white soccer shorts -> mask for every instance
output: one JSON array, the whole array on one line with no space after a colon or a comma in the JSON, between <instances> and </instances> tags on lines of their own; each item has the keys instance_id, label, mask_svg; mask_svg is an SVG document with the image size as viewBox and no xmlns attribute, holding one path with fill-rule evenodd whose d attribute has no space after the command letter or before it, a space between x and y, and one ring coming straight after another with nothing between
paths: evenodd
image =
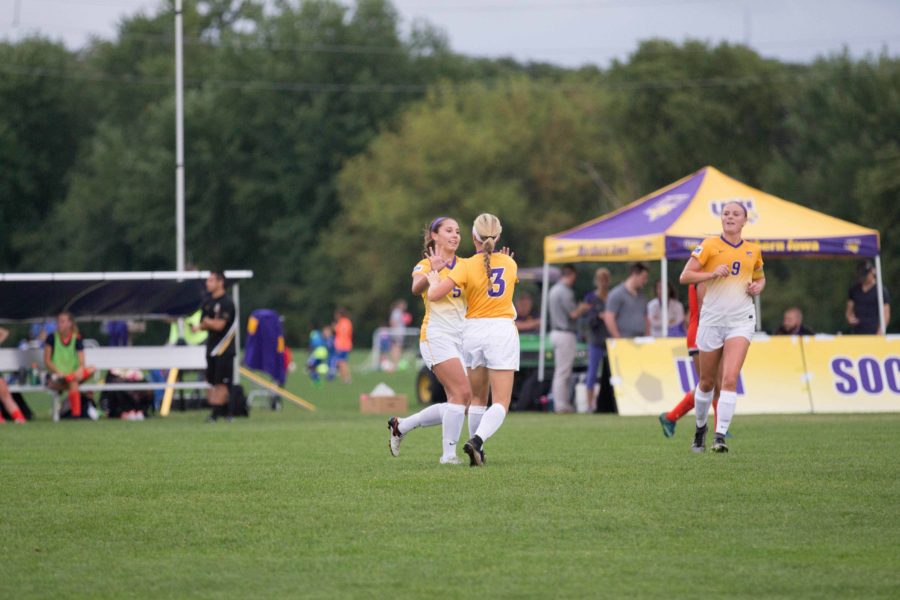
<instances>
[{"instance_id":1,"label":"white soccer shorts","mask_svg":"<svg viewBox=\"0 0 900 600\"><path fill-rule=\"evenodd\" d=\"M518 371L520 362L520 350L518 332L512 319L505 318L466 319L463 337L463 354L465 358L465 364L467 368L476 368L484 366L497 370L511 370Z\"/></svg>"},{"instance_id":2,"label":"white soccer shorts","mask_svg":"<svg viewBox=\"0 0 900 600\"><path fill-rule=\"evenodd\" d=\"M755 320L749 320L735 325L712 326L701 324L698 328L696 343L699 350L703 352L711 352L719 349L723 347L726 340L736 337L743 337L752 342L753 335L755 331Z\"/></svg>"},{"instance_id":3,"label":"white soccer shorts","mask_svg":"<svg viewBox=\"0 0 900 600\"><path fill-rule=\"evenodd\" d=\"M461 332L453 332L434 331L430 326L426 331L426 338L420 341L420 352L425 364L428 368L433 370L434 365L440 364L448 360L454 359L458 359L463 366L465 366Z\"/></svg>"}]
</instances>

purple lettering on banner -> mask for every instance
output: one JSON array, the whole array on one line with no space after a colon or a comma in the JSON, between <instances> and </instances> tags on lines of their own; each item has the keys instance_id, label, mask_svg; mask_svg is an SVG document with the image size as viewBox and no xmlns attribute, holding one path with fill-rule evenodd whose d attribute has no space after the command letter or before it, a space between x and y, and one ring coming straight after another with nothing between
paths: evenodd
<instances>
[{"instance_id":1,"label":"purple lettering on banner","mask_svg":"<svg viewBox=\"0 0 900 600\"><path fill-rule=\"evenodd\" d=\"M873 394L880 394L883 390L883 382L879 363L876 359L869 357L863 357L858 364L859 376L862 387L866 392Z\"/></svg>"},{"instance_id":2,"label":"purple lettering on banner","mask_svg":"<svg viewBox=\"0 0 900 600\"><path fill-rule=\"evenodd\" d=\"M836 378L842 379L843 381L836 379L834 383L836 391L842 394L849 395L858 392L858 385L854 377L844 370L853 368L853 363L849 358L841 357L837 357L832 360L831 365L831 369Z\"/></svg>"},{"instance_id":3,"label":"purple lettering on banner","mask_svg":"<svg viewBox=\"0 0 900 600\"><path fill-rule=\"evenodd\" d=\"M679 378L682 393L686 393L690 390L686 361L682 359L676 359L676 366Z\"/></svg>"},{"instance_id":4,"label":"purple lettering on banner","mask_svg":"<svg viewBox=\"0 0 900 600\"><path fill-rule=\"evenodd\" d=\"M683 393L696 389L699 383L699 375L695 367L692 359L688 358L675 358L676 368L681 389ZM739 373L736 389L736 393L740 396L746 395L743 379L743 375Z\"/></svg>"},{"instance_id":5,"label":"purple lettering on banner","mask_svg":"<svg viewBox=\"0 0 900 600\"><path fill-rule=\"evenodd\" d=\"M890 357L884 363L887 386L892 392L900 394L900 358L894 357Z\"/></svg>"}]
</instances>

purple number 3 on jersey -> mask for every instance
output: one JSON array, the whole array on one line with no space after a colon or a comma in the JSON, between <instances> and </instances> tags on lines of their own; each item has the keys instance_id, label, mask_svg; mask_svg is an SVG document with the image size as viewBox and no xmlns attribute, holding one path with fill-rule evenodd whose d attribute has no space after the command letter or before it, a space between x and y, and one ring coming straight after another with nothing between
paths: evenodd
<instances>
[{"instance_id":1,"label":"purple number 3 on jersey","mask_svg":"<svg viewBox=\"0 0 900 600\"><path fill-rule=\"evenodd\" d=\"M501 297L505 291L505 282L503 278L504 268L495 268L491 270L491 284L488 290L488 295L491 297Z\"/></svg>"}]
</instances>

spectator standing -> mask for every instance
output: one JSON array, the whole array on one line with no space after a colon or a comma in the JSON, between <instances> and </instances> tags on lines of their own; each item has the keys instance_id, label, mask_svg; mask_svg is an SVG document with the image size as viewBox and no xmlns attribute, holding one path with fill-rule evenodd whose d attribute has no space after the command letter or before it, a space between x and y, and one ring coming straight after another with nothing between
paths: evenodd
<instances>
[{"instance_id":1,"label":"spectator standing","mask_svg":"<svg viewBox=\"0 0 900 600\"><path fill-rule=\"evenodd\" d=\"M866 261L859 266L859 282L849 289L845 318L850 325L852 334L882 334L886 332L880 328L878 309L876 268L870 261ZM890 296L885 286L883 290L884 312L885 329L890 321Z\"/></svg>"},{"instance_id":2,"label":"spectator standing","mask_svg":"<svg viewBox=\"0 0 900 600\"><path fill-rule=\"evenodd\" d=\"M391 348L391 359L394 369L398 368L400 363L404 344L405 334L405 329L411 322L411 316L408 310L408 303L403 299L399 299L392 302L389 318L389 326L391 330L392 341Z\"/></svg>"},{"instance_id":3,"label":"spectator standing","mask_svg":"<svg viewBox=\"0 0 900 600\"><path fill-rule=\"evenodd\" d=\"M800 308L796 307L790 307L784 311L782 324L774 333L774 335L812 335L815 333L803 324L803 314Z\"/></svg>"},{"instance_id":4,"label":"spectator standing","mask_svg":"<svg viewBox=\"0 0 900 600\"><path fill-rule=\"evenodd\" d=\"M348 361L350 352L353 346L352 342L353 328L346 309L342 308L338 308L335 312L334 337L334 349L335 363L338 371L344 384L351 384L351 374Z\"/></svg>"},{"instance_id":5,"label":"spectator standing","mask_svg":"<svg viewBox=\"0 0 900 600\"><path fill-rule=\"evenodd\" d=\"M80 418L82 413L82 400L79 385L94 373L94 367L85 367L84 350L81 336L70 313L65 311L58 314L55 332L46 337L44 349L44 363L49 372L47 386L56 391L67 391L72 418ZM96 419L96 410L92 406L89 412L92 419Z\"/></svg>"},{"instance_id":6,"label":"spectator standing","mask_svg":"<svg viewBox=\"0 0 900 600\"><path fill-rule=\"evenodd\" d=\"M647 331L647 300L642 294L642 290L646 286L649 276L647 267L641 263L633 263L629 269L629 274L626 280L611 290L608 297L603 315L603 319L611 338L631 338L645 335Z\"/></svg>"},{"instance_id":7,"label":"spectator standing","mask_svg":"<svg viewBox=\"0 0 900 600\"><path fill-rule=\"evenodd\" d=\"M206 281L207 298L202 305L202 317L199 323L191 327L192 332L203 331L209 332L206 342L207 365L206 378L211 387L208 392L208 400L212 410L207 422L215 422L220 417L228 417L228 403L234 371L234 362L236 347L237 322L234 303L225 291L227 282L223 271L211 271Z\"/></svg>"},{"instance_id":8,"label":"spectator standing","mask_svg":"<svg viewBox=\"0 0 900 600\"><path fill-rule=\"evenodd\" d=\"M583 302L589 307L583 318L585 322L585 335L588 345L588 368L586 378L588 408L589 412L597 412L597 396L595 392L595 388L601 364L606 360L606 340L608 332L602 317L608 296L611 277L610 270L601 267L595 271L594 282L596 287L585 295ZM609 381L601 382L601 388L609 385Z\"/></svg>"},{"instance_id":9,"label":"spectator standing","mask_svg":"<svg viewBox=\"0 0 900 600\"><path fill-rule=\"evenodd\" d=\"M666 332L668 337L680 337L685 335L686 331L684 325L685 314L683 305L679 300L674 286L668 282L668 326ZM648 335L655 337L663 337L662 314L661 308L662 302L662 280L656 282L656 296L647 304Z\"/></svg>"},{"instance_id":10,"label":"spectator standing","mask_svg":"<svg viewBox=\"0 0 900 600\"><path fill-rule=\"evenodd\" d=\"M540 318L534 312L534 305L532 296L527 292L522 292L515 298L516 317L515 324L519 333L538 333L540 329Z\"/></svg>"},{"instance_id":11,"label":"spectator standing","mask_svg":"<svg viewBox=\"0 0 900 600\"><path fill-rule=\"evenodd\" d=\"M577 275L574 266L566 264L562 267L560 280L551 287L548 296L548 308L550 323L550 339L554 352L554 371L552 383L552 391L554 399L554 411L558 413L569 413L574 411L570 401L570 384L576 350L576 320L587 312L591 308L587 303L576 304L573 288Z\"/></svg>"}]
</instances>

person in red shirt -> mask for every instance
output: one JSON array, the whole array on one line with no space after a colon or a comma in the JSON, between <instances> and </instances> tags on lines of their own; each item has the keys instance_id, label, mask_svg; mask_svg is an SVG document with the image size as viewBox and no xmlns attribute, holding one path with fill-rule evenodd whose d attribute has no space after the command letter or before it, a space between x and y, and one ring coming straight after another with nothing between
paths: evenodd
<instances>
[{"instance_id":1,"label":"person in red shirt","mask_svg":"<svg viewBox=\"0 0 900 600\"><path fill-rule=\"evenodd\" d=\"M704 289L701 285L698 291L697 285L690 283L688 292L689 304L689 320L686 341L689 355L692 359L695 371L699 375L699 350L697 346L696 338L699 322L700 307ZM671 411L659 414L659 419L664 436L668 438L674 436L677 421L694 408L694 388L686 393L682 399ZM719 386L716 386L713 402L713 410L717 408L719 392Z\"/></svg>"},{"instance_id":2,"label":"person in red shirt","mask_svg":"<svg viewBox=\"0 0 900 600\"><path fill-rule=\"evenodd\" d=\"M335 337L334 341L336 365L340 374L343 383L348 384L351 382L351 375L348 360L350 351L352 350L352 336L353 328L346 309L342 308L338 308L335 312L335 322L334 327Z\"/></svg>"}]
</instances>

